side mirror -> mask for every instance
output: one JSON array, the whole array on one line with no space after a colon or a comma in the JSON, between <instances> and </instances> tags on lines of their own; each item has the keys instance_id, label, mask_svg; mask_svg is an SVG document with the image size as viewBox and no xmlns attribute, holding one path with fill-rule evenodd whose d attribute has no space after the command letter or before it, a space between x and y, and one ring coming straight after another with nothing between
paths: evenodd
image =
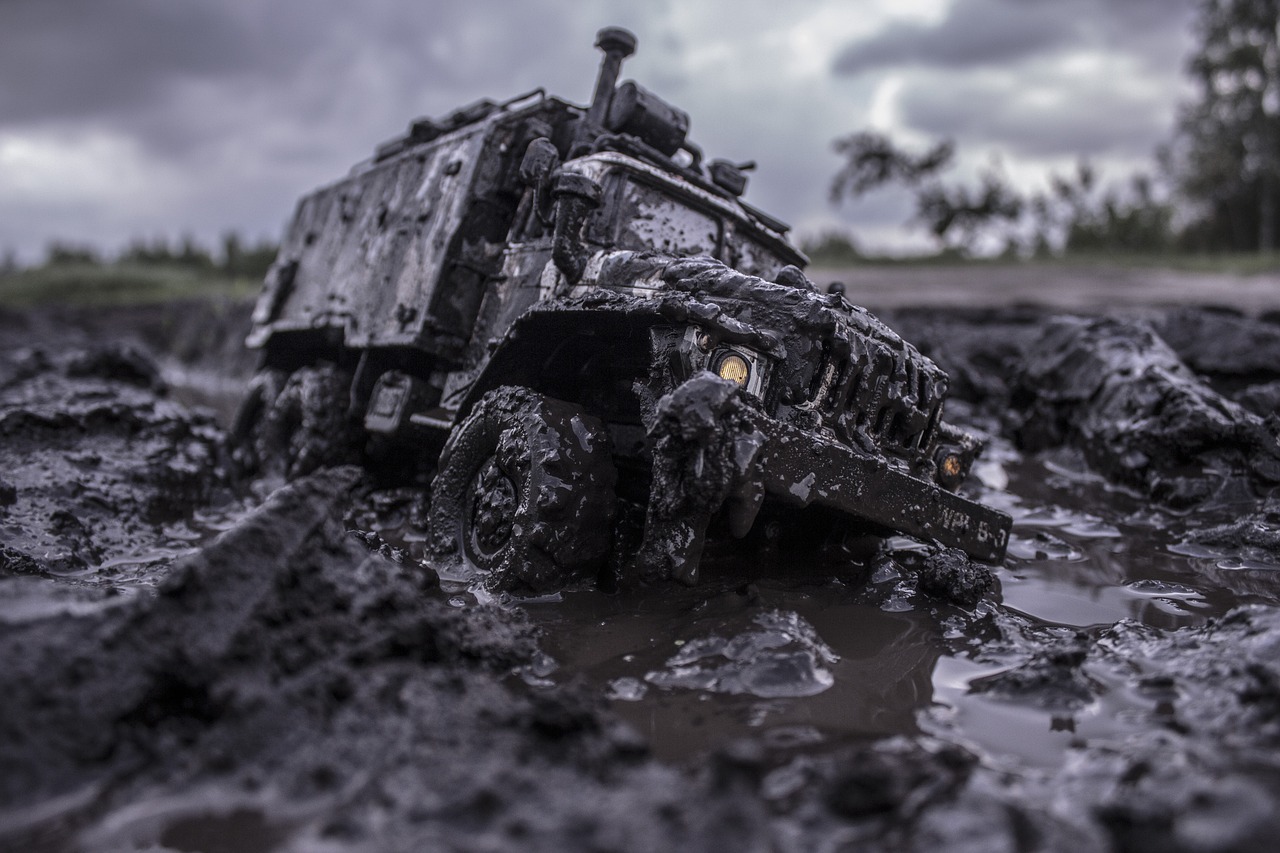
<instances>
[{"instance_id":1,"label":"side mirror","mask_svg":"<svg viewBox=\"0 0 1280 853\"><path fill-rule=\"evenodd\" d=\"M529 143L520 166L520 180L528 186L534 186L548 179L551 173L558 165L559 155L553 143L545 137L537 137Z\"/></svg>"},{"instance_id":2,"label":"side mirror","mask_svg":"<svg viewBox=\"0 0 1280 853\"><path fill-rule=\"evenodd\" d=\"M519 169L519 180L533 191L534 208L539 220L545 225L550 225L552 217L552 200L550 190L551 179L559 163L559 154L553 143L545 137L537 137L529 143Z\"/></svg>"}]
</instances>

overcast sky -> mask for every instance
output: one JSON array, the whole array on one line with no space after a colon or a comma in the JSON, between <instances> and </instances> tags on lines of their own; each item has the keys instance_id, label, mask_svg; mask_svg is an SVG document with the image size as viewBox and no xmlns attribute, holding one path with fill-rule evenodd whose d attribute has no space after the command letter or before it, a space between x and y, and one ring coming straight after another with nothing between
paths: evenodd
<instances>
[{"instance_id":1,"label":"overcast sky","mask_svg":"<svg viewBox=\"0 0 1280 853\"><path fill-rule=\"evenodd\" d=\"M589 100L600 55L591 45L600 26L622 24L638 35L639 49L622 72L692 114L691 138L711 157L758 161L746 198L811 235L833 226L848 228L863 245L884 248L924 245L902 226L913 210L907 195L889 191L834 209L826 190L840 163L830 145L837 136L873 126L920 147L944 137L956 138L964 174L998 156L1014 179L1026 187L1086 155L1111 178L1150 163L1154 147L1170 136L1178 101L1187 94L1183 66L1190 47L1194 0L694 0L464 0L181 0L0 0L0 246L34 262L53 238L117 249L133 238L191 234L210 245L232 227L251 237L278 237L299 195L339 176L419 115L441 115L480 97L501 99L538 86L580 104Z\"/></svg>"}]
</instances>

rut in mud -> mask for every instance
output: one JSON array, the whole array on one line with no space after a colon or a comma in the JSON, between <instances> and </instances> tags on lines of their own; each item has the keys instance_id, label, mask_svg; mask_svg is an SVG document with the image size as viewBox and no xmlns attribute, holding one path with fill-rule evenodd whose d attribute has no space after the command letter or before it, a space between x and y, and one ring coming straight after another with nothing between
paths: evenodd
<instances>
[{"instance_id":1,"label":"rut in mud","mask_svg":"<svg viewBox=\"0 0 1280 853\"><path fill-rule=\"evenodd\" d=\"M442 848L807 850L843 844L878 849L1268 849L1280 826L1280 508L1273 497L1280 326L1243 316L1190 310L1101 319L1058 319L1022 308L1004 312L902 311L883 318L953 376L950 418L991 439L965 491L1015 517L1008 559L995 571L901 540L839 575L788 556L787 529L753 532L781 570L747 576L735 553L707 553L705 579L694 589L664 584L607 595L587 583L544 598L496 599L421 568L430 508L419 488L385 485L353 466L323 469L290 483L238 484L217 417L180 400L219 401L249 370L235 350L175 346L183 313L136 315L126 341L89 316L0 315L0 546L0 846L33 850L157 848L182 851Z\"/></svg>"}]
</instances>

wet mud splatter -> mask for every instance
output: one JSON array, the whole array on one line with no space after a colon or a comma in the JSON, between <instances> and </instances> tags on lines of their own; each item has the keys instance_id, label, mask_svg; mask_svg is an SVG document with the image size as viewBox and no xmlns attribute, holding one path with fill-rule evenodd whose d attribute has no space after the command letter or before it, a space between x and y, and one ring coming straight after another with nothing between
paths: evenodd
<instances>
[{"instance_id":1,"label":"wet mud splatter","mask_svg":"<svg viewBox=\"0 0 1280 853\"><path fill-rule=\"evenodd\" d=\"M0 315L0 739L0 848L29 850L694 849L1269 850L1280 824L1280 508L1275 501L1274 357L1279 325L1242 315L1191 310L1063 320L1020 308L1002 312L902 311L884 318L953 376L952 420L990 440L963 492L1015 517L1008 558L995 568L898 538L849 566L815 569L802 549L783 550L770 573L744 572L733 553L708 553L703 581L605 593L587 582L550 595L515 598L437 576L423 565L431 506L419 487L352 467L322 467L288 484L239 481L224 442L226 395L249 370L220 340L191 343L192 320L58 315Z\"/></svg>"}]
</instances>

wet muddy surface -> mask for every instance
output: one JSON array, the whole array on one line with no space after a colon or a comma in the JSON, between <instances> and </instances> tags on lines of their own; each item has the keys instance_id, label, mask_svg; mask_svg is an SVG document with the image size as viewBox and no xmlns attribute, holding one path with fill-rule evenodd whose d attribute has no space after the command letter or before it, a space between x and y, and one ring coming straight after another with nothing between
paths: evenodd
<instances>
[{"instance_id":1,"label":"wet muddy surface","mask_svg":"<svg viewBox=\"0 0 1280 853\"><path fill-rule=\"evenodd\" d=\"M952 375L949 418L990 441L963 491L1015 518L1008 558L990 571L902 538L838 573L781 554L767 574L710 551L699 586L658 585L608 595L589 584L534 598L506 598L420 567L430 506L419 488L382 483L355 467L324 468L292 482L238 480L222 430L253 363L235 345L248 312L229 307L121 310L114 315L0 314L0 811L0 848L30 850L691 849L1270 850L1280 824L1280 505L1275 498L1280 326L1241 314L1187 308L1057 320L1046 310L897 310L880 316Z\"/></svg>"}]
</instances>

